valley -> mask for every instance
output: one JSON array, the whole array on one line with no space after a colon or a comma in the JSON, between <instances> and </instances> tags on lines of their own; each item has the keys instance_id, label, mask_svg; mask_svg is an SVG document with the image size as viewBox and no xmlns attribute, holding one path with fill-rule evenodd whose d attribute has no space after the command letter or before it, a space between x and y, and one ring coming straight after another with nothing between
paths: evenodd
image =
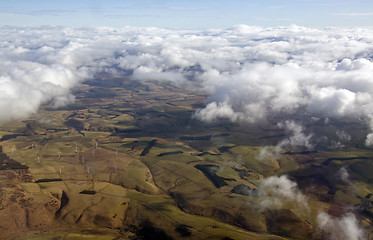
<instances>
[{"instance_id":1,"label":"valley","mask_svg":"<svg viewBox=\"0 0 373 240\"><path fill-rule=\"evenodd\" d=\"M110 77L103 75L82 84L74 93L76 100L74 104L57 110L46 104L31 118L0 124L0 180L0 239L252 239L328 239L328 233L318 227L318 214L322 211L337 219L350 212L354 213L368 235L372 231L373 211L373 150L364 147L364 137L368 127L354 122L346 123L331 120L330 124L323 124L323 120L300 119L313 133L328 136L330 142L336 129L342 128L356 140L338 149L331 148L322 139L311 149L290 148L264 155L263 161L258 159L263 150L289 137L289 133L277 125L280 115L259 123L234 123L223 120L205 124L193 117L194 111L204 106L208 94L194 90L194 86L188 85L178 86L167 82L130 80L128 76ZM264 183L274 175L278 181L293 182L298 186L285 189L273 184L274 190Z\"/></svg>"}]
</instances>

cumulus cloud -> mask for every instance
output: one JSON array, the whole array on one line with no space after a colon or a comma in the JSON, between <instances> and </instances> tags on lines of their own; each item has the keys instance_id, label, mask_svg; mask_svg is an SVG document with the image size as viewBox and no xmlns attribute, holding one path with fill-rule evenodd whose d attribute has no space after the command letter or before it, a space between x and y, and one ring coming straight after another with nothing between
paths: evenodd
<instances>
[{"instance_id":1,"label":"cumulus cloud","mask_svg":"<svg viewBox=\"0 0 373 240\"><path fill-rule=\"evenodd\" d=\"M197 110L194 115L194 117L198 118L203 121L208 122L212 122L217 119L223 119L225 118L233 120L231 121L236 121L241 118L244 117L243 114L235 112L232 108L233 107L225 102L215 103L217 102L213 102L208 104L205 108Z\"/></svg>"},{"instance_id":2,"label":"cumulus cloud","mask_svg":"<svg viewBox=\"0 0 373 240\"><path fill-rule=\"evenodd\" d=\"M311 149L315 146L311 142L312 134L306 134L303 126L296 122L291 120L286 120L286 121L278 123L278 127L283 128L289 135L278 143L277 145L273 146L265 146L260 149L259 153L255 157L256 160L264 162L271 162L276 161L282 152L288 150L296 150Z\"/></svg>"},{"instance_id":3,"label":"cumulus cloud","mask_svg":"<svg viewBox=\"0 0 373 240\"><path fill-rule=\"evenodd\" d=\"M260 210L273 209L279 209L287 207L303 209L302 210L309 215L311 210L308 206L307 200L305 196L298 188L297 184L289 179L285 174L281 176L271 176L260 181L257 190L251 190L250 195L259 196L260 200L259 204ZM339 218L333 217L323 212L318 213L316 218L317 230L314 236L318 239L343 240L361 240L366 238L365 232L360 225L358 220L353 213L350 212ZM342 168L340 172L340 177L348 182L348 174L347 170Z\"/></svg>"},{"instance_id":4,"label":"cumulus cloud","mask_svg":"<svg viewBox=\"0 0 373 240\"><path fill-rule=\"evenodd\" d=\"M54 98L55 102L54 106L57 107L73 102L74 98L69 91L72 87L76 85L80 78L79 71L74 72L66 67L59 65L45 65L33 62L23 61L14 63L4 62L0 62L4 64L0 68L0 87L0 122L8 121L14 119L27 117L29 115L36 112L41 104L46 102Z\"/></svg>"},{"instance_id":5,"label":"cumulus cloud","mask_svg":"<svg viewBox=\"0 0 373 240\"><path fill-rule=\"evenodd\" d=\"M318 214L317 219L318 227L320 232L325 239L338 240L342 239L349 240L361 240L366 238L364 231L359 225L357 220L354 214L348 213L340 218L333 218L327 214L323 212Z\"/></svg>"},{"instance_id":6,"label":"cumulus cloud","mask_svg":"<svg viewBox=\"0 0 373 240\"><path fill-rule=\"evenodd\" d=\"M339 140L348 142L349 141L351 140L351 136L349 134L342 130L337 130L336 134Z\"/></svg>"},{"instance_id":7,"label":"cumulus cloud","mask_svg":"<svg viewBox=\"0 0 373 240\"><path fill-rule=\"evenodd\" d=\"M342 143L338 141L334 141L332 140L329 145L329 149L338 150L345 148L345 145Z\"/></svg>"},{"instance_id":8,"label":"cumulus cloud","mask_svg":"<svg viewBox=\"0 0 373 240\"><path fill-rule=\"evenodd\" d=\"M65 57L56 57L56 50L47 44L52 44L54 47L59 48L58 44L52 42L55 39L34 39L35 35L30 39L24 30L8 30L1 34L2 43L0 47L1 56L0 61L0 122L5 122L14 119L24 118L36 112L40 106L42 104L53 100L53 107L60 107L74 102L74 96L71 95L70 90L78 84L83 79L89 76L88 72L75 66L64 64ZM59 39L60 42L65 39ZM63 46L60 51L64 50Z\"/></svg>"},{"instance_id":9,"label":"cumulus cloud","mask_svg":"<svg viewBox=\"0 0 373 240\"><path fill-rule=\"evenodd\" d=\"M371 147L373 146L373 133L369 133L366 138L365 143L366 146Z\"/></svg>"},{"instance_id":10,"label":"cumulus cloud","mask_svg":"<svg viewBox=\"0 0 373 240\"><path fill-rule=\"evenodd\" d=\"M273 209L279 209L288 207L293 209L298 208L303 210L308 216L311 210L308 206L307 200L305 196L298 188L297 184L291 180L285 175L279 176L272 176L259 181L257 190L250 190L249 194L253 196L259 196L260 198L259 206L260 210ZM343 239L350 240L361 240L366 238L365 232L361 227L357 219L353 213L348 213L339 218L333 217L323 212L319 212L316 217L317 229L315 236L318 239L324 239L339 240ZM341 168L340 177L347 181L348 181L348 172Z\"/></svg>"},{"instance_id":11,"label":"cumulus cloud","mask_svg":"<svg viewBox=\"0 0 373 240\"><path fill-rule=\"evenodd\" d=\"M259 205L262 209L275 208L281 208L289 204L293 207L299 207L303 209L308 210L308 206L307 201L305 197L298 188L296 183L290 180L287 176L284 175L279 177L273 176L261 180L255 193L256 194L261 197Z\"/></svg>"},{"instance_id":12,"label":"cumulus cloud","mask_svg":"<svg viewBox=\"0 0 373 240\"><path fill-rule=\"evenodd\" d=\"M255 157L256 160L263 162L272 162L278 159L279 155L282 150L280 146L265 146L261 148L259 152Z\"/></svg>"},{"instance_id":13,"label":"cumulus cloud","mask_svg":"<svg viewBox=\"0 0 373 240\"><path fill-rule=\"evenodd\" d=\"M310 134L307 135L303 126L299 124L294 121L288 120L285 121L278 124L280 128L281 127L285 128L286 131L290 133L289 137L281 141L278 145L279 148L288 147L295 148L300 147L304 147L308 149L314 148L313 147L313 146L310 142L312 135Z\"/></svg>"},{"instance_id":14,"label":"cumulus cloud","mask_svg":"<svg viewBox=\"0 0 373 240\"><path fill-rule=\"evenodd\" d=\"M340 175L341 180L342 180L347 183L350 183L348 169L347 171L346 167L341 167L338 172L339 177Z\"/></svg>"},{"instance_id":15,"label":"cumulus cloud","mask_svg":"<svg viewBox=\"0 0 373 240\"><path fill-rule=\"evenodd\" d=\"M335 140L331 140L329 144L329 148L332 149L337 150L345 148L345 144L350 142L352 138L351 137L348 133L343 130L337 130L336 133L336 138Z\"/></svg>"},{"instance_id":16,"label":"cumulus cloud","mask_svg":"<svg viewBox=\"0 0 373 240\"><path fill-rule=\"evenodd\" d=\"M140 81L144 79L172 81L176 83L196 82L201 90L210 94L205 107L196 111L194 117L209 122L226 119L236 122L253 122L273 116L283 115L285 120L297 116L323 118L356 119L368 124L373 115L373 70L372 51L373 29L343 28L318 29L295 26L272 28L264 28L238 25L231 28L200 31L132 27L116 28L96 28L76 29L59 27L25 28L2 27L0 35L0 85L0 109L2 121L25 117L37 111L40 105L54 99L56 107L73 102L70 90L81 82L97 73L120 74L124 71L133 73L131 78ZM367 145L371 145L371 137L367 136ZM13 110L7 112L10 105Z\"/></svg>"}]
</instances>

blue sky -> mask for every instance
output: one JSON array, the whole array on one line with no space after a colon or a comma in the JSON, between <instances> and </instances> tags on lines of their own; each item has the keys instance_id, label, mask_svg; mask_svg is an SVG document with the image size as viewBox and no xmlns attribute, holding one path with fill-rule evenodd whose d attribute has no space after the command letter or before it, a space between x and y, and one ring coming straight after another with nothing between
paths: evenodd
<instances>
[{"instance_id":1,"label":"blue sky","mask_svg":"<svg viewBox=\"0 0 373 240\"><path fill-rule=\"evenodd\" d=\"M176 0L142 0L138 1L130 0L66 0L62 1L46 0L0 0L0 25L25 26L58 25L79 27L86 26L112 26L116 27L127 26L150 26L166 28L187 29L223 28L238 24L243 24L261 26L285 26L293 24L314 27L341 26L373 26L373 1L369 0L281 0L229 0L190 0L186 1Z\"/></svg>"}]
</instances>

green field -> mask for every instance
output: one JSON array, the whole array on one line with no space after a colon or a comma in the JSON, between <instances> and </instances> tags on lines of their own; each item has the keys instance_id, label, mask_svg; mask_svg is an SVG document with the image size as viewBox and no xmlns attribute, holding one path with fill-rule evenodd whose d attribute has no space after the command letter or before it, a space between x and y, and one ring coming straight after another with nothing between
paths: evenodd
<instances>
[{"instance_id":1,"label":"green field","mask_svg":"<svg viewBox=\"0 0 373 240\"><path fill-rule=\"evenodd\" d=\"M145 239L151 233L161 239L310 239L318 237L316 219L319 211L324 211L337 218L352 209L367 232L372 232L372 203L368 195L373 192L373 151L352 145L340 150L330 150L317 146L315 151L303 153L288 149L260 161L258 156L265 146L274 145L281 140L277 132L271 132L271 122L264 122L259 125L222 122L210 124L203 123L191 117L196 108L205 101L205 95L160 82L136 82L123 78L121 87L107 88L86 83L75 93L77 97L75 105L63 110L51 109L47 105L29 119L16 121L0 125L0 133L3 162L8 158L27 166L28 170L0 169L0 176L4 183L0 187L0 239ZM297 184L304 203L283 197L276 192L262 193L258 190L263 180L269 177L286 175ZM319 126L309 126L316 132L324 132L331 135L338 126ZM344 167L349 172L348 183L337 176ZM110 97L96 94L110 91Z\"/></svg>"}]
</instances>

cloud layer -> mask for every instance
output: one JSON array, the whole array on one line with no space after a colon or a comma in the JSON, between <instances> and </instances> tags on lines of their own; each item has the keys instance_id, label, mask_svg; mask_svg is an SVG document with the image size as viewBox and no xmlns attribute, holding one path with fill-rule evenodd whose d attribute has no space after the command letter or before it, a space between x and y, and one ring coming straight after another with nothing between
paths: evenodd
<instances>
[{"instance_id":1,"label":"cloud layer","mask_svg":"<svg viewBox=\"0 0 373 240\"><path fill-rule=\"evenodd\" d=\"M176 83L194 82L202 86L202 90L210 94L205 107L196 111L194 117L209 122L223 119L252 122L281 114L288 120L294 115L320 118L357 119L370 124L373 116L373 67L372 54L373 29L349 28L314 29L295 26L272 28L263 28L239 25L231 28L201 31L188 31L130 27L117 29L111 28L98 28L74 29L58 27L30 28L19 28L3 27L0 36L2 41L0 47L0 109L2 122L25 117L35 112L41 104L54 100L56 108L75 100L70 94L70 89L96 73L103 72L115 74L130 70L134 80L150 79L172 81ZM372 138L369 134L365 144L372 145Z\"/></svg>"}]
</instances>

